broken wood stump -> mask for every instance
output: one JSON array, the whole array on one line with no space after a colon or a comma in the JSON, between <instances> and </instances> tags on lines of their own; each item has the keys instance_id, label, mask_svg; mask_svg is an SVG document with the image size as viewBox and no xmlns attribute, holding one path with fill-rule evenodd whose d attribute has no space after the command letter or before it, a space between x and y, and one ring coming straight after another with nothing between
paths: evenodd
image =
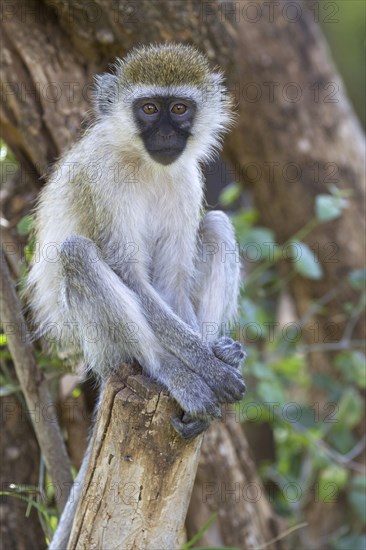
<instances>
[{"instance_id":1,"label":"broken wood stump","mask_svg":"<svg viewBox=\"0 0 366 550\"><path fill-rule=\"evenodd\" d=\"M108 380L98 412L91 453L82 494L77 509L67 550L95 549L146 550L176 549L181 545L185 519L195 478L203 435L191 441L182 440L170 424L171 416L180 414L179 407L160 386L141 374L139 368L129 365L123 365L120 372Z\"/></svg>"}]
</instances>

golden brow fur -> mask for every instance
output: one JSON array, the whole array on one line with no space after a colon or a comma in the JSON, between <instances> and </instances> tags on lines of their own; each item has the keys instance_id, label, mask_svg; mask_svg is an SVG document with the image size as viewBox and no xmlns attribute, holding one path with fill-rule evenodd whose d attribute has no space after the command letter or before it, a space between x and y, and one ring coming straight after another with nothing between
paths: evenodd
<instances>
[{"instance_id":1,"label":"golden brow fur","mask_svg":"<svg viewBox=\"0 0 366 550\"><path fill-rule=\"evenodd\" d=\"M120 64L122 75L129 83L136 84L151 84L164 86L175 85L186 85L201 86L208 82L210 73L210 69L206 58L194 48L188 45L176 44L168 44L164 45L157 45L143 46L132 50Z\"/></svg>"}]
</instances>

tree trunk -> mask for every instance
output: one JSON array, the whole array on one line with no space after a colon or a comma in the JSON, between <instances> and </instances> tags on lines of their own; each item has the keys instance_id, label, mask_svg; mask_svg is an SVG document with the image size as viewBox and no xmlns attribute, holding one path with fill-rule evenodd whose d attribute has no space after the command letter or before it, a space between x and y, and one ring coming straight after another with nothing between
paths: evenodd
<instances>
[{"instance_id":1,"label":"tree trunk","mask_svg":"<svg viewBox=\"0 0 366 550\"><path fill-rule=\"evenodd\" d=\"M118 377L114 376L107 384L99 410L91 454L84 485L84 491L77 510L69 543L68 550L96 548L115 548L142 549L178 548L182 542L184 523L198 463L203 435L191 441L183 441L170 425L170 416L179 414L178 405L146 377L136 374L136 370L124 365Z\"/></svg>"},{"instance_id":2,"label":"tree trunk","mask_svg":"<svg viewBox=\"0 0 366 550\"><path fill-rule=\"evenodd\" d=\"M283 244L302 228L314 217L315 197L320 193L329 193L330 184L353 192L349 205L337 220L320 225L306 240L318 258L324 271L324 278L314 281L298 275L292 279L291 288L299 315L304 316L314 301L322 298L332 289L336 290L334 298L327 302L326 315L315 315L308 321L318 325L317 332L304 331L309 343L329 343L341 340L345 322L343 304L356 299L356 293L351 290L345 276L354 269L363 267L365 222L365 138L358 121L346 97L342 81L331 63L325 41L318 26L314 22L314 15L304 4L298 3L297 22L288 21L278 9L273 21L263 17L256 25L243 24L238 43L241 51L247 52L231 81L241 84L232 88L241 96L239 126L228 138L227 150L234 166L239 167L245 183L251 187L263 224L275 231L279 245ZM309 356L315 372L332 372L331 353L321 351ZM355 331L355 337L362 338L364 332L360 322ZM266 2L258 2L264 11ZM245 88L245 83L250 83L252 88Z\"/></svg>"},{"instance_id":3,"label":"tree trunk","mask_svg":"<svg viewBox=\"0 0 366 550\"><path fill-rule=\"evenodd\" d=\"M207 529L197 543L199 547L220 546L248 549L263 547L272 539L279 535L279 521L274 515L266 497L263 486L258 478L248 445L239 424L231 415L225 424L213 423L205 436L199 466L187 517L187 535L190 540L209 520L217 512L217 519ZM281 540L269 545L268 550L280 550L286 547ZM283 522L283 531L286 523Z\"/></svg>"},{"instance_id":4,"label":"tree trunk","mask_svg":"<svg viewBox=\"0 0 366 550\"><path fill-rule=\"evenodd\" d=\"M345 96L339 79L329 61L325 45L318 28L305 5L300 4L296 23L283 16L286 3L243 0L237 3L142 0L136 4L127 1L99 0L92 3L78 3L55 0L42 2L30 1L7 4L2 22L4 63L0 74L6 101L2 104L0 115L4 138L35 182L60 152L75 139L89 108L89 87L94 73L104 70L117 54L121 58L134 44L175 40L193 43L205 51L213 63L218 63L225 71L229 87L236 95L241 116L240 123L227 142L226 153L239 174L251 187L264 224L275 229L279 243L283 243L313 216L315 194L327 191L327 185L333 180L341 188L351 188L355 192L349 208L339 220L322 225L306 242L318 249L325 276L321 281L312 281L299 276L292 279L291 288L299 315L304 315L314 299L321 299L330 288L336 288L337 295L328 305L327 316L316 315L318 341L323 342L329 335L329 321L337 324L341 336L343 329L342 303L355 297L344 281L344 272L359 266L361 245L362 207L363 136ZM327 350L310 355L314 370L330 371L331 355ZM246 450L244 435L236 431L234 440L229 428L224 439L231 439L232 450L240 444ZM311 518L315 540L321 522L330 514L318 512ZM244 472L249 459L247 451L235 456ZM206 541L227 540L222 523L219 535ZM217 448L212 448L217 465L223 464ZM253 22L253 5L262 16ZM225 481L227 472L214 473ZM299 168L302 177L295 180ZM252 92L259 94L253 102ZM224 515L225 504L219 503ZM251 166L258 175L252 176ZM261 525L268 523L264 516Z\"/></svg>"},{"instance_id":5,"label":"tree trunk","mask_svg":"<svg viewBox=\"0 0 366 550\"><path fill-rule=\"evenodd\" d=\"M347 98L342 81L332 65L325 41L311 11L302 2L290 16L295 22L283 16L282 3L274 12L274 18L262 17L255 25L243 21L238 40L239 50L245 53L230 79L237 94L240 115L238 129L228 137L227 150L231 161L253 193L254 202L264 225L274 230L279 248L314 217L315 199L319 193L328 193L332 183L342 190L352 190L349 205L338 219L320 225L304 239L320 262L324 275L321 280L311 280L295 274L290 282L290 288L298 315L302 323L302 334L309 347L308 362L311 372L334 376L334 354L336 350L349 349L351 339L361 341L365 333L365 317L349 319L345 313L344 304L357 302L360 296L349 284L347 277L351 271L363 267L364 257L365 213L365 137ZM308 524L304 545L318 549L319 541L337 529L344 515L344 503L339 499L331 504L309 500L305 513ZM311 386L310 406L320 411L320 422L329 412L327 399L320 388ZM293 269L290 263L283 262L280 268L283 275ZM257 3L265 14L266 1ZM365 430L360 426L361 437ZM242 6L251 4L246 0Z\"/></svg>"},{"instance_id":6,"label":"tree trunk","mask_svg":"<svg viewBox=\"0 0 366 550\"><path fill-rule=\"evenodd\" d=\"M75 140L81 128L83 119L87 124L90 105L90 86L94 74L106 70L115 56L123 57L130 48L137 43L161 42L167 40L192 42L206 51L213 63L220 63L223 69L234 66L235 56L236 33L231 22L217 19L210 23L205 4L182 1L156 1L142 0L137 5L127 1L116 3L111 0L103 0L92 3L79 3L55 1L45 2L18 0L6 6L1 22L3 38L3 63L0 75L5 101L1 103L0 119L4 138L20 162L22 168L33 180L35 186L39 185L39 177L47 172L48 167L65 148ZM253 540L270 540L278 531L269 528L253 536ZM226 472L220 469L228 464L218 459L216 471L217 481L225 480ZM245 467L248 456L240 455L241 468ZM245 522L246 508L242 508L239 521ZM243 433L236 434L247 448ZM212 429L218 433L222 426L216 424ZM224 511L226 505L222 502L217 510ZM238 541L239 547L246 548L245 541ZM267 518L257 524L267 525ZM226 534L221 534L222 541L226 539ZM227 431L225 441L231 437ZM239 456L235 459L239 468ZM235 516L239 510L231 510ZM239 444L232 442L232 448ZM113 429L123 429L117 426Z\"/></svg>"}]
</instances>

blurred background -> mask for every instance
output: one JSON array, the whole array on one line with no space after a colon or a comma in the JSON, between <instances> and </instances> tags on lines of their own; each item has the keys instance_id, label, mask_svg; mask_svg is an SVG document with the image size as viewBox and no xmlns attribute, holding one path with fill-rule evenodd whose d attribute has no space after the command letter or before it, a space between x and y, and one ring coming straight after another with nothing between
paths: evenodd
<instances>
[{"instance_id":1,"label":"blurred background","mask_svg":"<svg viewBox=\"0 0 366 550\"><path fill-rule=\"evenodd\" d=\"M345 83L349 97L352 102L361 123L365 127L366 120L365 117L365 60L365 8L364 3L357 0L351 0L347 2L339 2L332 7L341 10L341 14L339 23L333 24L329 24L320 18L320 22L323 31L327 39L334 61Z\"/></svg>"},{"instance_id":2,"label":"blurred background","mask_svg":"<svg viewBox=\"0 0 366 550\"><path fill-rule=\"evenodd\" d=\"M304 202L304 213L310 200L311 214L297 224L288 223L288 234L279 223L270 223L263 212L281 203L275 193L266 206L256 187L236 176L235 159L229 145L227 156L207 168L207 199L209 206L225 209L232 216L243 255L243 285L240 303L240 324L235 335L243 341L249 356L244 371L248 392L237 413L268 501L283 530L290 530L283 547L272 543L267 548L295 548L321 550L362 550L366 548L365 527L366 502L364 393L366 386L364 342L360 327L365 317L365 280L364 253L356 253L355 265L349 265L338 251L340 246L352 248L356 240L364 244L363 227L349 224L349 239L339 240L332 223L342 223L351 205L358 202L362 210L362 193L347 183L349 168L342 170L342 155L328 156L327 174L332 175L332 161L340 168L337 180L315 180L311 200L303 186L296 202ZM15 532L27 529L31 522L39 548L44 547L58 521L52 488L45 493L40 490L47 478L35 439L29 438L20 414L3 419L2 453L4 466L2 507L11 520L2 530L8 548L21 548ZM360 0L323 1L307 3L314 21L320 25L361 126L365 129L365 3ZM16 252L6 255L17 287L21 289L34 244L31 236L32 210L40 187L29 174L29 158L13 151L4 139L0 145L2 240ZM37 361L46 373L53 393L58 402L60 419L75 473L81 462L96 396L93 381L83 381L72 373L61 356L46 354L36 341ZM6 407L14 401L24 407L24 400L14 373L5 330L0 336L1 399ZM99 46L98 54L86 54L91 73L106 69L110 60L106 45ZM289 257L298 259L285 268L279 243L288 250ZM209 546L211 529L207 528L197 546ZM333 253L340 264L335 275L328 272ZM203 527L192 520L188 538ZM347 286L347 291L337 295L337 279ZM332 94L333 90L329 77L325 79L325 93ZM83 37L73 47L83 57ZM25 130L15 123L8 137ZM278 218L290 217L290 203ZM27 440L26 457L20 442ZM44 173L34 162L33 172ZM19 166L28 167L19 178ZM37 148L37 136L29 137ZM229 547L224 536L222 548ZM337 309L332 309L332 301L337 301ZM121 46L113 44L114 52Z\"/></svg>"}]
</instances>

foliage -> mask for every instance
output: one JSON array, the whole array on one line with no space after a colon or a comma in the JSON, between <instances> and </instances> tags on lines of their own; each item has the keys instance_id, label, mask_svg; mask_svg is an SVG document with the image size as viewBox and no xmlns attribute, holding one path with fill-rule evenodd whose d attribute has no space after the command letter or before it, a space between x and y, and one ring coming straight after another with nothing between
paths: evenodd
<instances>
[{"instance_id":1,"label":"foliage","mask_svg":"<svg viewBox=\"0 0 366 550\"><path fill-rule=\"evenodd\" d=\"M335 2L313 2L310 7L314 14L315 20L319 22L324 32L339 70L346 85L347 91L362 125L366 128L365 89L364 48L365 24L365 3L358 0L339 0ZM354 548L351 544L348 548Z\"/></svg>"},{"instance_id":2,"label":"foliage","mask_svg":"<svg viewBox=\"0 0 366 550\"><path fill-rule=\"evenodd\" d=\"M365 441L358 439L354 429L361 424L364 412L360 391L366 387L365 356L361 349L362 343L351 343L352 328L365 309L365 269L348 273L348 284L358 295L358 302L343 305L346 316L344 346L335 347L334 362L334 375L312 373L307 364L308 354L313 350L327 350L327 343L320 342L317 324L309 325L305 316L283 325L278 317L278 304L282 293L296 276L320 280L323 276L321 264L315 254L303 239L321 223L326 223L339 217L347 206L350 194L333 186L328 194L321 194L316 198L314 217L302 230L281 246L272 231L258 225L259 216L254 208L246 208L232 215L239 241L241 256L247 272L241 297L240 337L245 342L248 356L244 369L244 374L249 390L239 409L240 419L248 422L269 423L272 427L275 443L275 457L259 464L259 470L270 500L276 511L287 518L290 526L302 520L304 508L316 500L330 504L344 497L349 503L344 522L338 534L329 534L327 546L339 550L347 548L363 548L366 504L364 498L366 478L358 472L353 460L364 449ZM230 206L230 199L237 200L236 183L223 192L225 206ZM314 390L323 392L325 398L322 404L313 401L312 395ZM254 259L249 253L249 246L261 252ZM314 311L318 310L318 304L314 303Z\"/></svg>"},{"instance_id":3,"label":"foliage","mask_svg":"<svg viewBox=\"0 0 366 550\"><path fill-rule=\"evenodd\" d=\"M0 496L16 498L27 503L27 508L25 513L26 517L29 517L31 509L35 508L38 513L38 517L45 534L45 539L48 545L57 526L57 511L49 505L49 500L41 496L39 488L31 486L19 486L15 484L9 484L9 490L0 490Z\"/></svg>"},{"instance_id":4,"label":"foliage","mask_svg":"<svg viewBox=\"0 0 366 550\"><path fill-rule=\"evenodd\" d=\"M272 230L259 225L259 213L253 208L245 208L232 215L247 273L240 301L241 311L238 335L245 344L248 357L245 367L245 377L249 390L243 402L238 408L240 420L260 424L269 423L273 431L276 456L259 464L259 471L269 499L277 512L285 517L290 525L297 525L303 518L304 507L314 500L330 504L343 497L348 504L345 520L338 533L329 534L328 546L335 550L364 548L366 540L362 532L365 527L365 497L366 477L356 470L353 460L363 449L365 442L358 440L354 428L360 424L364 414L360 391L366 387L365 358L360 345L353 347L350 339L346 347L334 350L334 373L330 374L310 372L307 362L308 355L315 347L326 349L327 344L319 343L316 324L309 327L302 318L280 326L277 313L280 297L295 276L318 280L324 276L317 256L303 240L317 225L337 219L348 205L349 193L331 187L329 194L322 194L317 197L313 219L286 243L279 245ZM52 492L43 490L47 483L41 480L40 486L25 493L14 485L5 494L24 500L37 509L48 540L57 524ZM350 329L365 310L366 296L365 289L366 269L359 269L347 274L348 285L358 296L358 302L344 304L344 315L348 320L345 326ZM10 355L6 347L6 334L0 334L1 397L16 392L20 396L20 389L8 367ZM55 354L46 355L37 347L37 359L50 380L56 381L65 370L64 362ZM227 207L240 197L240 188L234 182L223 191L222 202ZM32 216L26 216L16 225L20 236L29 235L32 227ZM311 399L313 388L323 391L326 397L324 406ZM24 272L34 250L34 243L31 238L26 246ZM190 548L215 519L215 514L201 530L184 548ZM308 345L309 335L305 331L312 331L313 345Z\"/></svg>"}]
</instances>

